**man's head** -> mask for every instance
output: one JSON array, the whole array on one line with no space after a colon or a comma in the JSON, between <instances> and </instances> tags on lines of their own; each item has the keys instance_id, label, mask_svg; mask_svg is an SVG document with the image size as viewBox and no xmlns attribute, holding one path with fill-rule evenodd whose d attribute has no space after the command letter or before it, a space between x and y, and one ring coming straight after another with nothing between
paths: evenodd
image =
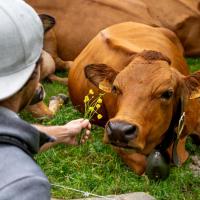
<instances>
[{"instance_id":1,"label":"man's head","mask_svg":"<svg viewBox=\"0 0 200 200\"><path fill-rule=\"evenodd\" d=\"M24 1L20 0L8 0L4 1L0 1L0 65L0 103L6 100L14 97L18 93L22 93L27 97L24 100L23 104L27 104L32 97L36 87L39 80L39 65L38 65L42 50L43 44L43 40L44 30L40 19L35 11L28 5Z\"/></svg>"}]
</instances>

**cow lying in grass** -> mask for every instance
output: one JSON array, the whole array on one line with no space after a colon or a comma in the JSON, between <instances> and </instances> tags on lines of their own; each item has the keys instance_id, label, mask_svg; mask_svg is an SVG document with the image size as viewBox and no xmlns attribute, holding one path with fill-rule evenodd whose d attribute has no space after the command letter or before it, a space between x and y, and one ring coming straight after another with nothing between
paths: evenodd
<instances>
[{"instance_id":1,"label":"cow lying in grass","mask_svg":"<svg viewBox=\"0 0 200 200\"><path fill-rule=\"evenodd\" d=\"M36 9L38 13L47 14L55 18L56 22L55 27L46 34L44 46L45 50L51 54L55 60L57 69L65 69L69 67L69 63L64 61L73 60L96 34L103 29L114 24L129 21L137 22L155 26L168 28L176 33L184 48L187 56L195 56L200 55L200 7L200 0L158 0L122 0L124 1L116 0L50 0L27 0L25 1Z\"/></svg>"},{"instance_id":2,"label":"cow lying in grass","mask_svg":"<svg viewBox=\"0 0 200 200\"><path fill-rule=\"evenodd\" d=\"M199 71L189 76L189 70L183 56L183 49L178 39L173 32L164 28L157 28L142 24L130 22L126 22L112 26L100 32L86 47L75 60L69 74L69 90L72 102L80 111L84 111L84 105L83 100L89 89L94 89L96 96L100 93L106 93L103 97L103 104L100 112L103 116L102 120L98 121L94 118L94 122L105 127L104 141L111 144L126 163L138 174L143 174L147 165L147 157L156 149L167 153L172 161L179 165L183 164L188 159L188 154L185 148L186 137L191 133L200 134L199 124L200 108L199 98L200 75ZM184 130L177 131L178 127Z\"/></svg>"},{"instance_id":3,"label":"cow lying in grass","mask_svg":"<svg viewBox=\"0 0 200 200\"><path fill-rule=\"evenodd\" d=\"M51 118L65 101L66 101L66 97L62 95L59 95L53 99L52 103L51 101L49 107L43 102L44 96L45 98L45 93L44 89L41 84L38 84L38 86L36 89L35 94L30 104L27 108L28 111L32 113L33 117L40 118ZM51 55L45 51L43 49L43 51L40 58L40 82L45 79L47 78L52 81L66 82L66 78L60 78L55 75L54 74L56 68L55 63ZM46 34L53 27L55 23L54 19L50 16L46 15L40 15L40 17L43 23L44 33Z\"/></svg>"}]
</instances>

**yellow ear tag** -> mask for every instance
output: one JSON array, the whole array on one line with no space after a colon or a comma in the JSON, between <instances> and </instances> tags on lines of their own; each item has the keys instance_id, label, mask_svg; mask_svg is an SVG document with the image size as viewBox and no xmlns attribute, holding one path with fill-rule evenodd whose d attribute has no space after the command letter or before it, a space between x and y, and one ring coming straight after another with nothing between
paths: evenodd
<instances>
[{"instance_id":1,"label":"yellow ear tag","mask_svg":"<svg viewBox=\"0 0 200 200\"><path fill-rule=\"evenodd\" d=\"M104 80L99 83L99 89L100 89L105 92L110 93L111 93L112 90L111 85L108 81L104 79Z\"/></svg>"},{"instance_id":2,"label":"yellow ear tag","mask_svg":"<svg viewBox=\"0 0 200 200\"><path fill-rule=\"evenodd\" d=\"M193 99L200 98L200 88L196 89L198 90L192 92L189 98L189 99Z\"/></svg>"}]
</instances>

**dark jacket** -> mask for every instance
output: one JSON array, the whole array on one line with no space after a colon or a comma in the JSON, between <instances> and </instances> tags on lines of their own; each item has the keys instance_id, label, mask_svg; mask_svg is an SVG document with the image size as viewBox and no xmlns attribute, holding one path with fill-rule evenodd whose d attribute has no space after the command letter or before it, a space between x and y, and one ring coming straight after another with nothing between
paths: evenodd
<instances>
[{"instance_id":1,"label":"dark jacket","mask_svg":"<svg viewBox=\"0 0 200 200\"><path fill-rule=\"evenodd\" d=\"M44 134L40 132L32 126L19 118L17 114L3 107L0 107L0 200L45 200L50 199L50 185L47 178L43 173L32 157L33 155L37 153L41 145L42 145L46 142L52 141L53 139Z\"/></svg>"}]
</instances>

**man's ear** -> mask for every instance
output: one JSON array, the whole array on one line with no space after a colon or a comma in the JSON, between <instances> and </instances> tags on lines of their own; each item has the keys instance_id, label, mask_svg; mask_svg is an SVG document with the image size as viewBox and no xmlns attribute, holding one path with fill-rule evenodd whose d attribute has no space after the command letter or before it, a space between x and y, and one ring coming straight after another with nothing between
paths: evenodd
<instances>
[{"instance_id":1,"label":"man's ear","mask_svg":"<svg viewBox=\"0 0 200 200\"><path fill-rule=\"evenodd\" d=\"M189 92L189 99L195 99L200 97L200 71L198 71L190 75L185 77L185 83L187 88Z\"/></svg>"},{"instance_id":2,"label":"man's ear","mask_svg":"<svg viewBox=\"0 0 200 200\"><path fill-rule=\"evenodd\" d=\"M87 65L84 69L85 75L88 80L100 89L104 91L105 92L111 92L112 90L112 84L117 75L117 72L110 67L105 64L89 64L91 65Z\"/></svg>"},{"instance_id":3,"label":"man's ear","mask_svg":"<svg viewBox=\"0 0 200 200\"><path fill-rule=\"evenodd\" d=\"M52 28L53 28L56 23L56 22L55 18L49 15L45 14L40 14L39 16L42 22L44 30L45 33L51 29Z\"/></svg>"}]
</instances>

